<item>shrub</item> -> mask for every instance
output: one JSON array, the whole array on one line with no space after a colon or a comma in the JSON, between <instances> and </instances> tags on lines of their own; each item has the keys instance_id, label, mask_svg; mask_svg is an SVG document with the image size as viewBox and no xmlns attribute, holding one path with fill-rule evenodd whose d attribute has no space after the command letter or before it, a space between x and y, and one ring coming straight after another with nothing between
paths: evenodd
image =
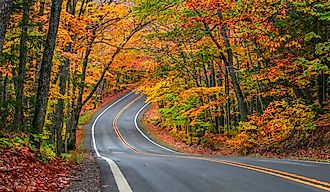
<instances>
[{"instance_id":1,"label":"shrub","mask_svg":"<svg viewBox=\"0 0 330 192\"><path fill-rule=\"evenodd\" d=\"M280 148L292 146L297 144L308 137L309 133L316 128L314 122L315 114L310 107L298 101L290 103L286 101L274 101L267 107L262 115L256 114L250 116L249 121L240 123L238 133L234 139L228 141L228 144L237 149L244 151L248 150L253 147L270 148Z\"/></svg>"}]
</instances>

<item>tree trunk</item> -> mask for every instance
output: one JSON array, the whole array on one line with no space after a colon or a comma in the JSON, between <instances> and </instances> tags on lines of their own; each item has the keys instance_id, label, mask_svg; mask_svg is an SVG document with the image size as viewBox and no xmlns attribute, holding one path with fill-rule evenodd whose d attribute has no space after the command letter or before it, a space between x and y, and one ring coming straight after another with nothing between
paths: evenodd
<instances>
[{"instance_id":1,"label":"tree trunk","mask_svg":"<svg viewBox=\"0 0 330 192\"><path fill-rule=\"evenodd\" d=\"M206 67L204 62L202 60L202 66L204 75L204 79L206 87L210 87L207 73Z\"/></svg>"},{"instance_id":2,"label":"tree trunk","mask_svg":"<svg viewBox=\"0 0 330 192\"><path fill-rule=\"evenodd\" d=\"M41 68L39 76L38 86L35 110L32 125L33 128L32 133L42 133L45 120L46 112L48 101L48 95L50 83L50 79L52 66L52 62L55 46L57 35L60 18L60 16L62 5L62 0L53 0L52 3L50 16L49 27L44 51L43 55Z\"/></svg>"},{"instance_id":3,"label":"tree trunk","mask_svg":"<svg viewBox=\"0 0 330 192\"><path fill-rule=\"evenodd\" d=\"M15 111L15 115L13 123L19 130L23 130L23 125L24 125L23 121L24 117L23 111L24 101L24 82L26 69L27 57L27 42L28 34L30 10L31 2L29 1L25 1L23 5L23 9L22 28L22 32L20 42L20 46L19 55L20 53L18 72L16 79L16 100Z\"/></svg>"},{"instance_id":4,"label":"tree trunk","mask_svg":"<svg viewBox=\"0 0 330 192\"><path fill-rule=\"evenodd\" d=\"M8 74L6 74L3 80L4 84L3 82L3 87L1 91L2 92L1 105L0 104L1 110L1 116L0 121L1 119L0 126L0 131L3 128L6 123L7 111L7 90L8 78Z\"/></svg>"},{"instance_id":5,"label":"tree trunk","mask_svg":"<svg viewBox=\"0 0 330 192\"><path fill-rule=\"evenodd\" d=\"M62 131L64 115L63 111L64 107L64 99L62 98L60 98L55 108L54 130L56 131L56 147L57 155L59 155L63 152L63 148ZM59 80L60 93L63 97L64 96L66 91L67 77L68 79L69 60L66 60L64 66L61 67L59 77L60 75Z\"/></svg>"},{"instance_id":6,"label":"tree trunk","mask_svg":"<svg viewBox=\"0 0 330 192\"><path fill-rule=\"evenodd\" d=\"M246 121L247 120L248 110L247 105L240 87L238 79L233 68L233 54L229 38L227 34L227 28L223 23L220 31L223 38L223 41L227 51L227 59L226 56L222 53L220 53L220 56L223 61L224 62L227 69L231 78L235 93L237 101L238 101L239 109L242 121ZM219 43L213 34L208 24L204 22L204 27L207 33L218 49L222 50L223 48ZM221 13L220 11L216 14L218 14L219 19L223 22L223 18ZM201 16L201 15L198 11L197 13Z\"/></svg>"},{"instance_id":7,"label":"tree trunk","mask_svg":"<svg viewBox=\"0 0 330 192\"><path fill-rule=\"evenodd\" d=\"M209 65L210 79L209 77L210 81L210 87L215 87L216 85L216 79L215 75L216 77L215 70L214 66L212 62L213 61L210 61Z\"/></svg>"},{"instance_id":8,"label":"tree trunk","mask_svg":"<svg viewBox=\"0 0 330 192\"><path fill-rule=\"evenodd\" d=\"M221 28L221 34L223 38L224 44L226 46L227 50L227 61L225 61L226 67L228 67L229 72L235 92L236 97L238 102L240 114L243 121L245 121L247 120L248 110L247 105L240 87L238 79L234 71L233 66L233 54L229 38L227 32L227 27L223 24ZM223 21L222 15L221 12L218 12L218 17Z\"/></svg>"},{"instance_id":9,"label":"tree trunk","mask_svg":"<svg viewBox=\"0 0 330 192\"><path fill-rule=\"evenodd\" d=\"M317 96L320 106L322 106L323 108L324 102L327 98L326 95L327 97L327 75L322 72L322 73L318 75L317 80L317 85L318 87L317 92Z\"/></svg>"},{"instance_id":10,"label":"tree trunk","mask_svg":"<svg viewBox=\"0 0 330 192\"><path fill-rule=\"evenodd\" d=\"M227 131L229 131L231 128L231 122L230 124L231 120L230 107L230 101L229 88L229 84L228 71L226 67L225 68L224 73L225 85L224 83L225 88L225 92L226 98L227 101L225 106L226 108L225 122L226 126L225 126Z\"/></svg>"},{"instance_id":11,"label":"tree trunk","mask_svg":"<svg viewBox=\"0 0 330 192\"><path fill-rule=\"evenodd\" d=\"M0 0L0 62L1 64L2 48L4 43L5 37L5 35L6 31L10 16L12 10L12 6L13 0Z\"/></svg>"}]
</instances>

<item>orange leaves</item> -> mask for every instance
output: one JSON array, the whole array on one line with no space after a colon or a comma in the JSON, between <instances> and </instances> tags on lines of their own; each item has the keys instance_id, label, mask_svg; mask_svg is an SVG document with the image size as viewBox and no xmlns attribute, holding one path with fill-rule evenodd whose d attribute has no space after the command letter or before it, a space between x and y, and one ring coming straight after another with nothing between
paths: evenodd
<instances>
[{"instance_id":1,"label":"orange leaves","mask_svg":"<svg viewBox=\"0 0 330 192\"><path fill-rule=\"evenodd\" d=\"M315 115L311 108L307 106L299 101L294 102L290 102L284 101L274 101L265 109L263 114L254 114L249 117L249 121L245 122L241 122L239 125L239 134L233 139L227 142L234 147L241 148L247 148L256 146L261 147L271 146L276 148L277 146L286 145L284 142L290 137L295 137L296 140L305 139L311 131L315 129L314 119Z\"/></svg>"},{"instance_id":2,"label":"orange leaves","mask_svg":"<svg viewBox=\"0 0 330 192\"><path fill-rule=\"evenodd\" d=\"M207 10L218 9L227 9L233 6L236 2L237 1L229 0L188 0L186 4L187 7L193 9Z\"/></svg>"},{"instance_id":3,"label":"orange leaves","mask_svg":"<svg viewBox=\"0 0 330 192\"><path fill-rule=\"evenodd\" d=\"M180 94L183 99L186 99L193 95L196 96L200 97L204 100L207 100L208 97L213 96L217 94L221 94L221 88L219 87L198 87L196 88L192 88L185 91Z\"/></svg>"},{"instance_id":4,"label":"orange leaves","mask_svg":"<svg viewBox=\"0 0 330 192\"><path fill-rule=\"evenodd\" d=\"M29 148L25 147L16 151L12 149L0 150L0 176L1 180L0 191L56 191L63 188L67 187L70 183L69 172L72 171L72 167L68 163L58 159L51 161L47 163L42 162L37 158L35 154L30 151Z\"/></svg>"}]
</instances>

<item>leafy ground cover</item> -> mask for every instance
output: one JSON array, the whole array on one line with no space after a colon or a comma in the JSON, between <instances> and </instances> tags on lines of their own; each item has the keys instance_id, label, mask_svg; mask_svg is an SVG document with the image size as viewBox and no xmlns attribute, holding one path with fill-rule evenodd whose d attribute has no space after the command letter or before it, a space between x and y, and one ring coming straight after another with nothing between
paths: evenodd
<instances>
[{"instance_id":1,"label":"leafy ground cover","mask_svg":"<svg viewBox=\"0 0 330 192\"><path fill-rule=\"evenodd\" d=\"M14 138L8 139L1 138L2 147L0 150L0 191L56 191L68 187L72 179L71 173L74 172L75 166L71 164L68 160L64 160L57 157L50 157L44 156L32 151L29 147L30 144L25 136L15 136ZM23 143L18 142L23 140L28 141ZM7 147L2 145L6 142Z\"/></svg>"}]
</instances>

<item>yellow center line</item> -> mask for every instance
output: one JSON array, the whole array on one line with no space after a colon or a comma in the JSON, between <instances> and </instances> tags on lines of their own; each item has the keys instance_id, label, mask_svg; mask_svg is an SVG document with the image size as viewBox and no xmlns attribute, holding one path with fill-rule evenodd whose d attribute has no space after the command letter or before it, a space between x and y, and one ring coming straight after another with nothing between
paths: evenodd
<instances>
[{"instance_id":1,"label":"yellow center line","mask_svg":"<svg viewBox=\"0 0 330 192\"><path fill-rule=\"evenodd\" d=\"M314 179L302 176L290 173L281 171L274 169L267 168L254 165L246 164L247 163L231 162L236 164L239 165L248 166L253 168L262 169L266 171L269 171L285 175L298 178L301 179L306 180L310 182L316 183L322 185L326 185L324 186L330 187L330 183L322 181L321 181ZM226 162L228 162L227 160Z\"/></svg>"},{"instance_id":2,"label":"yellow center line","mask_svg":"<svg viewBox=\"0 0 330 192\"><path fill-rule=\"evenodd\" d=\"M185 156L183 157L177 156L175 157L182 158L195 159L208 161L216 163L228 165L238 167L255 171L282 178L288 180L294 181L303 184L310 186L328 191L330 191L329 184L329 183L309 178L294 174L276 170L248 164L231 161L221 160L208 158L200 157L193 157Z\"/></svg>"},{"instance_id":3,"label":"yellow center line","mask_svg":"<svg viewBox=\"0 0 330 192\"><path fill-rule=\"evenodd\" d=\"M321 189L326 191L330 191L330 183L310 178L295 174L277 170L249 164L232 161L223 160L204 157L188 156L171 155L163 154L154 154L146 152L143 152L135 148L129 144L127 142L122 135L117 125L117 122L119 118L123 113L126 110L135 102L143 96L139 96L132 101L123 108L115 117L113 121L113 127L119 140L129 149L137 153L151 156L164 157L171 157L191 159L208 161L211 162L238 167L242 168L275 176L284 179L288 180L307 185L313 187Z\"/></svg>"},{"instance_id":4,"label":"yellow center line","mask_svg":"<svg viewBox=\"0 0 330 192\"><path fill-rule=\"evenodd\" d=\"M135 102L143 96L140 96L136 98L125 106L125 107L121 109L115 117L112 124L115 132L119 140L129 149L134 151L135 152L139 152L141 151L135 148L129 144L128 143L124 138L121 133L117 125L117 122L119 118L127 108L128 108Z\"/></svg>"}]
</instances>

